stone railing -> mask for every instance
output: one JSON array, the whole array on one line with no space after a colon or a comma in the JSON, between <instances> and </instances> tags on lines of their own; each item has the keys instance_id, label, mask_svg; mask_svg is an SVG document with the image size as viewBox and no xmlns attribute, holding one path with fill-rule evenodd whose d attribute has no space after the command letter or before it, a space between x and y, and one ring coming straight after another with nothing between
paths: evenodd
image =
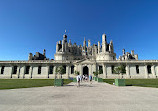
<instances>
[{"instance_id":1,"label":"stone railing","mask_svg":"<svg viewBox=\"0 0 158 111\"><path fill-rule=\"evenodd\" d=\"M80 64L80 60L70 60L72 61L65 60L61 61L63 60L17 60L19 61L16 60L14 61L0 61L0 63L74 63L79 62ZM158 60L127 60L123 61L119 60L100 60L94 61L96 60L91 60L90 62L103 63L158 63ZM81 63L83 62L85 61L81 61ZM90 61L86 61L88 62Z\"/></svg>"}]
</instances>

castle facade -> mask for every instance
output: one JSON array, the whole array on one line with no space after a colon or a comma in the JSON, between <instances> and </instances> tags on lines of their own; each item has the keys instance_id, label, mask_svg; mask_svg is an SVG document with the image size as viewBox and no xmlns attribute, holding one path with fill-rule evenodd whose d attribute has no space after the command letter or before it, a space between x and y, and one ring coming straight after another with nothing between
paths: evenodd
<instances>
[{"instance_id":1,"label":"castle facade","mask_svg":"<svg viewBox=\"0 0 158 111\"><path fill-rule=\"evenodd\" d=\"M75 71L77 71L82 75L93 75L94 72L98 71L100 72L99 77L102 78L157 78L158 74L158 60L138 60L138 55L134 53L132 49L131 53L127 52L126 53L124 48L122 51L123 55L118 57L120 58L116 58L116 54L114 51L113 41L112 40L108 43L107 39L105 34L102 35L102 42L99 42L96 44L91 45L91 43L89 39L88 42L88 46L85 39L84 39L82 46L75 43L73 44L68 39L66 34L63 35L63 39L61 42L61 40L56 43L56 52L54 55L54 60L47 58L46 57L46 50L43 50L43 54L42 54L38 52L34 55L30 53L27 61L0 61L0 78L11 78L32 79L30 78L37 79L51 79L55 78L56 74L56 70L58 66L63 66L65 70L65 74L63 74L62 78L68 78L75 77ZM123 66L125 70L121 75L115 72L114 68L118 66Z\"/></svg>"}]
</instances>

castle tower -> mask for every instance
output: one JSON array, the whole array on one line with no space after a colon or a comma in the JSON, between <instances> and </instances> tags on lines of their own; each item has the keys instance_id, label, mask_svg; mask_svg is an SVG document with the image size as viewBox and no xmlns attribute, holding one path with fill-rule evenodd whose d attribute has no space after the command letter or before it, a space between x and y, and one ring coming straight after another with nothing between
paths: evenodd
<instances>
[{"instance_id":1,"label":"castle tower","mask_svg":"<svg viewBox=\"0 0 158 111\"><path fill-rule=\"evenodd\" d=\"M109 50L112 54L114 52L113 47L113 41L111 39L109 46Z\"/></svg>"},{"instance_id":2,"label":"castle tower","mask_svg":"<svg viewBox=\"0 0 158 111\"><path fill-rule=\"evenodd\" d=\"M125 49L122 50L123 55L125 55Z\"/></svg>"},{"instance_id":3,"label":"castle tower","mask_svg":"<svg viewBox=\"0 0 158 111\"><path fill-rule=\"evenodd\" d=\"M100 52L100 42L98 40L98 55Z\"/></svg>"},{"instance_id":4,"label":"castle tower","mask_svg":"<svg viewBox=\"0 0 158 111\"><path fill-rule=\"evenodd\" d=\"M70 38L69 40L69 44L67 45L71 46L72 45L71 40Z\"/></svg>"},{"instance_id":5,"label":"castle tower","mask_svg":"<svg viewBox=\"0 0 158 111\"><path fill-rule=\"evenodd\" d=\"M67 41L67 35L65 33L63 36L63 40L64 40L66 44Z\"/></svg>"},{"instance_id":6,"label":"castle tower","mask_svg":"<svg viewBox=\"0 0 158 111\"><path fill-rule=\"evenodd\" d=\"M57 41L56 48L56 52L60 51L59 50L59 43Z\"/></svg>"},{"instance_id":7,"label":"castle tower","mask_svg":"<svg viewBox=\"0 0 158 111\"><path fill-rule=\"evenodd\" d=\"M83 46L83 50L86 51L86 41L84 36Z\"/></svg>"},{"instance_id":8,"label":"castle tower","mask_svg":"<svg viewBox=\"0 0 158 111\"><path fill-rule=\"evenodd\" d=\"M33 54L31 53L29 53L29 55L28 59L31 60L32 60Z\"/></svg>"},{"instance_id":9,"label":"castle tower","mask_svg":"<svg viewBox=\"0 0 158 111\"><path fill-rule=\"evenodd\" d=\"M134 56L134 50L132 50L131 53L132 56Z\"/></svg>"},{"instance_id":10,"label":"castle tower","mask_svg":"<svg viewBox=\"0 0 158 111\"><path fill-rule=\"evenodd\" d=\"M62 52L65 52L65 42L66 41L62 40Z\"/></svg>"},{"instance_id":11,"label":"castle tower","mask_svg":"<svg viewBox=\"0 0 158 111\"><path fill-rule=\"evenodd\" d=\"M46 56L46 51L47 50L43 49L43 55Z\"/></svg>"},{"instance_id":12,"label":"castle tower","mask_svg":"<svg viewBox=\"0 0 158 111\"><path fill-rule=\"evenodd\" d=\"M102 52L105 53L106 51L107 44L106 39L106 34L103 34L102 37Z\"/></svg>"},{"instance_id":13,"label":"castle tower","mask_svg":"<svg viewBox=\"0 0 158 111\"><path fill-rule=\"evenodd\" d=\"M92 46L91 45L91 43L89 39L88 41L88 47Z\"/></svg>"}]
</instances>

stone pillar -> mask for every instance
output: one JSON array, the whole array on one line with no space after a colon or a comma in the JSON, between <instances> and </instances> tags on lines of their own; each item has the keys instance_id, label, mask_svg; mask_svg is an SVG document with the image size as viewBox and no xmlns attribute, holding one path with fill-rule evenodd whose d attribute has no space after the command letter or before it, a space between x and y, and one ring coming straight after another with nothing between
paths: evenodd
<instances>
[{"instance_id":1,"label":"stone pillar","mask_svg":"<svg viewBox=\"0 0 158 111\"><path fill-rule=\"evenodd\" d=\"M92 73L98 71L97 69L97 65L95 64L93 64L93 68L94 68Z\"/></svg>"},{"instance_id":2,"label":"stone pillar","mask_svg":"<svg viewBox=\"0 0 158 111\"><path fill-rule=\"evenodd\" d=\"M127 78L130 78L130 69L129 65L126 65L126 74Z\"/></svg>"},{"instance_id":3,"label":"stone pillar","mask_svg":"<svg viewBox=\"0 0 158 111\"><path fill-rule=\"evenodd\" d=\"M81 64L80 71L80 75L83 75L83 66Z\"/></svg>"},{"instance_id":4,"label":"stone pillar","mask_svg":"<svg viewBox=\"0 0 158 111\"><path fill-rule=\"evenodd\" d=\"M71 74L71 65L69 68L69 74ZM75 70L75 65L74 67L74 72Z\"/></svg>"},{"instance_id":5,"label":"stone pillar","mask_svg":"<svg viewBox=\"0 0 158 111\"><path fill-rule=\"evenodd\" d=\"M92 70L92 66L91 64L89 69L90 71L90 75L94 74L93 73Z\"/></svg>"},{"instance_id":6,"label":"stone pillar","mask_svg":"<svg viewBox=\"0 0 158 111\"><path fill-rule=\"evenodd\" d=\"M69 78L69 74L70 66L67 65L66 68L66 74L67 78Z\"/></svg>"},{"instance_id":7,"label":"stone pillar","mask_svg":"<svg viewBox=\"0 0 158 111\"><path fill-rule=\"evenodd\" d=\"M20 72L21 66L18 66L17 71L17 75L19 79L20 77Z\"/></svg>"},{"instance_id":8,"label":"stone pillar","mask_svg":"<svg viewBox=\"0 0 158 111\"><path fill-rule=\"evenodd\" d=\"M155 66L154 64L151 68L151 71L153 75L153 78L156 78Z\"/></svg>"},{"instance_id":9,"label":"stone pillar","mask_svg":"<svg viewBox=\"0 0 158 111\"><path fill-rule=\"evenodd\" d=\"M149 78L148 77L147 65L144 66L145 74L145 78Z\"/></svg>"},{"instance_id":10,"label":"stone pillar","mask_svg":"<svg viewBox=\"0 0 158 111\"><path fill-rule=\"evenodd\" d=\"M0 65L0 75L1 73L2 65L1 67Z\"/></svg>"},{"instance_id":11,"label":"stone pillar","mask_svg":"<svg viewBox=\"0 0 158 111\"><path fill-rule=\"evenodd\" d=\"M22 71L23 78L25 78L25 74L26 66L23 66L23 73Z\"/></svg>"},{"instance_id":12,"label":"stone pillar","mask_svg":"<svg viewBox=\"0 0 158 111\"><path fill-rule=\"evenodd\" d=\"M54 76L55 75L54 77L56 78L56 71L57 66L54 66L53 71Z\"/></svg>"},{"instance_id":13,"label":"stone pillar","mask_svg":"<svg viewBox=\"0 0 158 111\"><path fill-rule=\"evenodd\" d=\"M103 69L103 77L106 78L107 78L107 68L105 64L102 65Z\"/></svg>"},{"instance_id":14,"label":"stone pillar","mask_svg":"<svg viewBox=\"0 0 158 111\"><path fill-rule=\"evenodd\" d=\"M11 72L10 75L12 79L13 70L13 66L11 66Z\"/></svg>"},{"instance_id":15,"label":"stone pillar","mask_svg":"<svg viewBox=\"0 0 158 111\"><path fill-rule=\"evenodd\" d=\"M49 78L49 66L50 65L46 66L46 78Z\"/></svg>"},{"instance_id":16,"label":"stone pillar","mask_svg":"<svg viewBox=\"0 0 158 111\"><path fill-rule=\"evenodd\" d=\"M56 66L54 66L53 70L53 74L57 73L56 72Z\"/></svg>"},{"instance_id":17,"label":"stone pillar","mask_svg":"<svg viewBox=\"0 0 158 111\"><path fill-rule=\"evenodd\" d=\"M32 78L33 70L33 66L30 67L29 78Z\"/></svg>"}]
</instances>

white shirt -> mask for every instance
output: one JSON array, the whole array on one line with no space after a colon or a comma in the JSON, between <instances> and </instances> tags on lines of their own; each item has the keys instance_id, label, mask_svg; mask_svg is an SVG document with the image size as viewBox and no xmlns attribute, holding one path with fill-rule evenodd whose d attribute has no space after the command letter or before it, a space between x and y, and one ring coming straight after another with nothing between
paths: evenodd
<instances>
[{"instance_id":1,"label":"white shirt","mask_svg":"<svg viewBox=\"0 0 158 111\"><path fill-rule=\"evenodd\" d=\"M79 75L76 77L77 81L77 83L80 79L80 75Z\"/></svg>"}]
</instances>

